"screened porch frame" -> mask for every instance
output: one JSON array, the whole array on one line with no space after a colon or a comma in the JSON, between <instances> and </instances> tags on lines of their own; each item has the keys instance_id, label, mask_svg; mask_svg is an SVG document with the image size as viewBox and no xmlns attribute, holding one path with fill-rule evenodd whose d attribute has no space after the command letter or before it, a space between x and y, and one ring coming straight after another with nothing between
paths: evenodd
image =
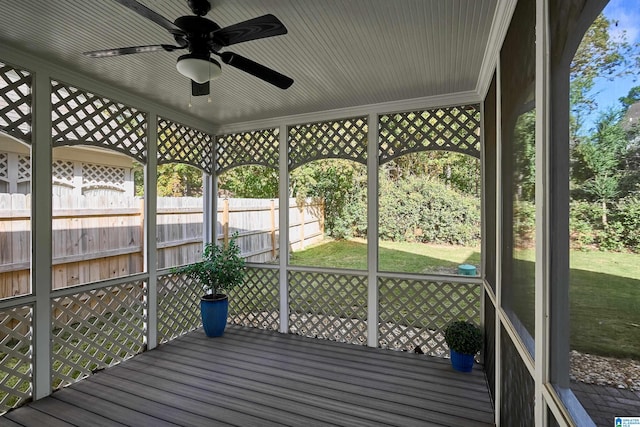
<instances>
[{"instance_id":1,"label":"screened porch frame","mask_svg":"<svg viewBox=\"0 0 640 427\"><path fill-rule=\"evenodd\" d=\"M157 160L157 144L147 144L147 164L145 176L146 224L144 273L57 291L51 291L51 143L51 100L49 90L52 79L60 80L139 108L146 112L148 123L156 123L159 117L167 118L213 135L248 131L270 127L279 128L279 190L281 206L288 206L288 127L296 124L341 119L358 115L365 115L370 123L377 123L381 114L479 103L482 117L485 99L495 71L500 78L499 51L517 2L513 0L499 2L477 89L469 92L306 114L218 127L128 93L49 62L6 46L0 47L0 59L33 72L32 191L34 195L31 220L32 230L32 294L0 301L0 311L25 306L33 306L33 399L39 399L51 394L51 299L137 281L145 282L146 349L153 349L158 343L158 280L169 271L156 271L156 244L154 239L156 203L156 176ZM482 286L482 305L487 299L495 309L495 325L483 325L493 329L494 336L508 339L534 382L534 417L536 425L547 425L551 416L561 425L588 425L590 421L568 389L568 330L560 326L568 320L568 268L568 254L562 251L568 246L566 223L555 219L567 217L568 209L562 202L568 200L567 175L564 160L568 158L568 145L550 143L566 140L565 131L568 121L568 99L551 94L568 94L568 53L579 41L574 38L583 33L606 3L602 0L588 2L560 60L551 59L550 13L548 0L536 0L536 7L536 160L536 215L535 332L533 337L535 361L513 322L502 306L502 282L499 269L503 256L501 242L501 184L498 178L493 189L487 186L483 143L482 148L483 216L486 212L486 192L496 192L496 226L490 230L483 219L482 265L487 264L486 251L495 251L496 279L495 293L485 278L463 280ZM378 126L369 126L367 142L368 202L367 221L368 225L367 314L368 319L378 319L377 279L391 275L398 278L442 281L442 276L378 272L377 190L378 180ZM281 254L277 268L279 285L280 333L288 332L288 272L316 270L288 265L288 257ZM209 175L204 183L205 207L204 241L216 241L215 219L217 190L214 177ZM500 339L496 338L494 355L495 371L495 420L500 423L503 380L501 376L501 365L504 352ZM368 322L367 346L378 346L376 322ZM158 141L157 126L147 126L146 141ZM496 110L497 136L497 154L500 153L500 110L499 106ZM288 230L287 210L282 208L279 223L281 230ZM486 248L486 233L496 235L496 248ZM286 253L288 246L288 233L280 233L280 248ZM344 274L341 269L317 269L330 274ZM446 280L456 282L459 278L445 276ZM495 98L500 101L500 87ZM500 177L500 154L497 169ZM483 307L480 318L486 317Z\"/></svg>"}]
</instances>

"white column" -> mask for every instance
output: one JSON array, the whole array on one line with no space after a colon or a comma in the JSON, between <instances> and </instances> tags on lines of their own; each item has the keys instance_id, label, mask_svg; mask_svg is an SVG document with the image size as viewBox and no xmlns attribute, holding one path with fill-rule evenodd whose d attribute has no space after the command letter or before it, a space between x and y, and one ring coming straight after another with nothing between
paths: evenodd
<instances>
[{"instance_id":1,"label":"white column","mask_svg":"<svg viewBox=\"0 0 640 427\"><path fill-rule=\"evenodd\" d=\"M289 208L288 204L289 198L289 183L287 143L287 125L281 125L279 132L279 272L280 294L280 333L288 333L289 329L289 309L288 286L288 275L287 270L289 255L289 235L288 218Z\"/></svg>"},{"instance_id":2,"label":"white column","mask_svg":"<svg viewBox=\"0 0 640 427\"><path fill-rule=\"evenodd\" d=\"M147 128L147 164L145 170L145 203L144 246L144 264L148 272L147 295L146 299L147 305L147 311L146 315L147 323L147 329L146 344L149 351L157 346L157 308L158 304L157 291L157 244L156 237L157 189L157 113L149 113L147 116L148 123Z\"/></svg>"},{"instance_id":3,"label":"white column","mask_svg":"<svg viewBox=\"0 0 640 427\"><path fill-rule=\"evenodd\" d=\"M378 118L377 114L369 114L368 119L368 127L367 170L367 248L368 282L367 323L367 345L370 347L378 347L378 280L377 276L378 266L378 159Z\"/></svg>"},{"instance_id":4,"label":"white column","mask_svg":"<svg viewBox=\"0 0 640 427\"><path fill-rule=\"evenodd\" d=\"M482 100L480 104L480 163L481 203L481 260L480 264L481 268L481 278L484 280L480 286L480 317L479 321L481 330L485 331L487 326L485 322L485 283L487 279L486 268L486 256L487 248L486 244L487 228L486 223L487 219L486 212L486 200L485 196L486 188L486 173L485 160L486 156L485 129L485 113L484 108L485 104ZM484 364L484 348L480 353L480 362Z\"/></svg>"},{"instance_id":5,"label":"white column","mask_svg":"<svg viewBox=\"0 0 640 427\"><path fill-rule=\"evenodd\" d=\"M203 201L204 205L203 226L203 243L205 244L213 242L216 242L217 226L217 176L207 174L203 172ZM213 173L215 173L215 158L214 156L212 167Z\"/></svg>"},{"instance_id":6,"label":"white column","mask_svg":"<svg viewBox=\"0 0 640 427\"><path fill-rule=\"evenodd\" d=\"M496 67L496 168L496 180L494 189L496 196L495 249L496 253L495 262L495 289L496 293L495 322L495 350L494 354L495 378L494 403L495 421L496 425L500 425L501 395L501 390L502 386L501 381L501 328L500 313L502 306L502 240L503 219L502 212L503 201L502 184L502 131L501 96L501 78L500 61L498 56Z\"/></svg>"},{"instance_id":7,"label":"white column","mask_svg":"<svg viewBox=\"0 0 640 427\"><path fill-rule=\"evenodd\" d=\"M549 253L550 243L549 212L551 197L549 182L550 173L549 166L549 148L550 144L549 129L549 82L548 13L547 0L536 0L536 95L535 164L536 175L535 180L535 202L536 210L535 217L536 231L535 296L535 372L534 376L535 386L535 401L534 414L536 426L547 426L548 422L547 409L544 398L543 390L549 379L548 370L549 355L548 351L549 327L549 284L550 260Z\"/></svg>"},{"instance_id":8,"label":"white column","mask_svg":"<svg viewBox=\"0 0 640 427\"><path fill-rule=\"evenodd\" d=\"M51 392L51 303L50 298L52 282L51 266L52 254L52 152L51 135L52 131L51 116L50 77L44 72L39 72L34 75L33 134L31 160L32 197L31 218L31 276L32 290L36 298L33 325L33 396L34 400L48 396Z\"/></svg>"}]
</instances>

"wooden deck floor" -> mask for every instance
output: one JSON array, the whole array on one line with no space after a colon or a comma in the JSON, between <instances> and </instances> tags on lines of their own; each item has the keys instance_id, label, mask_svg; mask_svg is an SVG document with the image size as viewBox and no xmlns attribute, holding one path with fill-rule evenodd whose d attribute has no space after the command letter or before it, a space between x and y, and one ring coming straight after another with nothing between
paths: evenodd
<instances>
[{"instance_id":1,"label":"wooden deck floor","mask_svg":"<svg viewBox=\"0 0 640 427\"><path fill-rule=\"evenodd\" d=\"M477 366L471 374L457 373L451 369L449 361L420 355L369 348L239 327L229 327L223 338L209 339L199 330L95 375L48 397L12 411L0 418L0 426L105 426L122 425L145 426L213 426L224 425L247 426L328 426L333 425L356 426L394 425L403 426L493 426L493 411L482 370Z\"/></svg>"}]
</instances>

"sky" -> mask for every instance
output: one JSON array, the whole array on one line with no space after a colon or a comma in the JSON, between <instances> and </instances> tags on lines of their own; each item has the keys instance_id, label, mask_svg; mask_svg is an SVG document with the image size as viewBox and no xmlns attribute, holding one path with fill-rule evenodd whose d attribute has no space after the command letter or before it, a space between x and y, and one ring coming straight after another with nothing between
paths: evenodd
<instances>
[{"instance_id":1,"label":"sky","mask_svg":"<svg viewBox=\"0 0 640 427\"><path fill-rule=\"evenodd\" d=\"M611 37L618 38L625 32L628 43L635 43L640 42L640 0L610 0L609 4L605 8L603 12L606 17L611 20L617 22L617 26L613 26L611 33ZM628 76L610 81L606 79L598 79L592 93L595 93L599 112L611 107L620 107L619 98L627 95L630 89L635 86L640 85L640 79L634 80L633 76ZM584 129L588 130L593 127L593 122L598 118L598 111L586 118Z\"/></svg>"}]
</instances>

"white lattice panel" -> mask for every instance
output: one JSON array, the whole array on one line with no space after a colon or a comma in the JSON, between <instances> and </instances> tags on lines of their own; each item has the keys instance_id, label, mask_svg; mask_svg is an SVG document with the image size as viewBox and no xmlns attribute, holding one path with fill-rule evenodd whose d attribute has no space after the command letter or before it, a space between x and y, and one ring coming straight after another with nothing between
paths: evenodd
<instances>
[{"instance_id":1,"label":"white lattice panel","mask_svg":"<svg viewBox=\"0 0 640 427\"><path fill-rule=\"evenodd\" d=\"M158 164L179 163L189 164L211 175L213 168L213 140L212 136L206 133L192 128L163 118L158 118L158 148L157 152Z\"/></svg>"},{"instance_id":2,"label":"white lattice panel","mask_svg":"<svg viewBox=\"0 0 640 427\"><path fill-rule=\"evenodd\" d=\"M87 163L82 163L82 183L83 187L99 187L114 186L124 189L125 181L125 168L102 165Z\"/></svg>"},{"instance_id":3,"label":"white lattice panel","mask_svg":"<svg viewBox=\"0 0 640 427\"><path fill-rule=\"evenodd\" d=\"M31 398L32 390L32 332L32 308L28 306L0 310L0 414L12 408L20 405Z\"/></svg>"},{"instance_id":4,"label":"white lattice panel","mask_svg":"<svg viewBox=\"0 0 640 427\"><path fill-rule=\"evenodd\" d=\"M367 340L367 276L324 273L298 272L289 272L289 294L290 332L295 334L356 344L365 345Z\"/></svg>"},{"instance_id":5,"label":"white lattice panel","mask_svg":"<svg viewBox=\"0 0 640 427\"><path fill-rule=\"evenodd\" d=\"M31 180L31 167L30 156L18 155L18 179L17 177L18 182L25 182Z\"/></svg>"},{"instance_id":6,"label":"white lattice panel","mask_svg":"<svg viewBox=\"0 0 640 427\"><path fill-rule=\"evenodd\" d=\"M216 173L219 174L234 167L245 165L261 165L277 169L279 166L279 128L272 128L232 134L221 135L216 137Z\"/></svg>"},{"instance_id":7,"label":"white lattice panel","mask_svg":"<svg viewBox=\"0 0 640 427\"><path fill-rule=\"evenodd\" d=\"M158 343L164 343L187 333L201 326L200 308L199 306L201 297L204 293L203 289L195 284L183 275L175 274L168 274L159 277L157 290L158 294Z\"/></svg>"},{"instance_id":8,"label":"white lattice panel","mask_svg":"<svg viewBox=\"0 0 640 427\"><path fill-rule=\"evenodd\" d=\"M145 114L134 108L56 81L52 81L52 130L53 146L91 145L123 153L146 164L146 128L147 124Z\"/></svg>"},{"instance_id":9,"label":"white lattice panel","mask_svg":"<svg viewBox=\"0 0 640 427\"><path fill-rule=\"evenodd\" d=\"M382 164L408 153L433 150L440 150L464 153L480 159L480 113L478 105L441 108L430 110L399 113L379 116L379 163Z\"/></svg>"},{"instance_id":10,"label":"white lattice panel","mask_svg":"<svg viewBox=\"0 0 640 427\"><path fill-rule=\"evenodd\" d=\"M351 160L364 164L367 162L367 136L368 128L366 116L346 119L298 125L290 127L288 140L289 146L289 170L292 170L306 163L316 160L331 158L337 158Z\"/></svg>"},{"instance_id":11,"label":"white lattice panel","mask_svg":"<svg viewBox=\"0 0 640 427\"><path fill-rule=\"evenodd\" d=\"M31 93L32 81L32 77L30 73L24 70L19 69L0 62L0 131L10 135L28 144L31 144L32 132L31 133L32 111L32 97Z\"/></svg>"},{"instance_id":12,"label":"white lattice panel","mask_svg":"<svg viewBox=\"0 0 640 427\"><path fill-rule=\"evenodd\" d=\"M143 351L145 331L144 315L145 307L144 297L146 288L143 282L136 281L127 284L111 286L58 298L52 299L52 379L54 388L59 388L78 381L90 375L93 371L119 363Z\"/></svg>"},{"instance_id":13,"label":"white lattice panel","mask_svg":"<svg viewBox=\"0 0 640 427\"><path fill-rule=\"evenodd\" d=\"M71 185L73 184L74 174L74 166L73 162L67 161L58 160L52 163L52 173L54 180Z\"/></svg>"},{"instance_id":14,"label":"white lattice panel","mask_svg":"<svg viewBox=\"0 0 640 427\"><path fill-rule=\"evenodd\" d=\"M243 285L236 288L229 293L230 300L229 313L229 323L258 328L262 329L279 330L279 271L274 269L248 268Z\"/></svg>"},{"instance_id":15,"label":"white lattice panel","mask_svg":"<svg viewBox=\"0 0 640 427\"><path fill-rule=\"evenodd\" d=\"M448 355L448 348L445 342L443 331L451 320L468 320L478 325L480 321L480 305L481 289L479 284L456 283L380 278L379 283L379 345L383 348L412 351L418 346L426 354L442 357Z\"/></svg>"},{"instance_id":16,"label":"white lattice panel","mask_svg":"<svg viewBox=\"0 0 640 427\"><path fill-rule=\"evenodd\" d=\"M0 152L0 178L7 179L8 179L8 168L9 170L8 163L8 154L3 152Z\"/></svg>"}]
</instances>

